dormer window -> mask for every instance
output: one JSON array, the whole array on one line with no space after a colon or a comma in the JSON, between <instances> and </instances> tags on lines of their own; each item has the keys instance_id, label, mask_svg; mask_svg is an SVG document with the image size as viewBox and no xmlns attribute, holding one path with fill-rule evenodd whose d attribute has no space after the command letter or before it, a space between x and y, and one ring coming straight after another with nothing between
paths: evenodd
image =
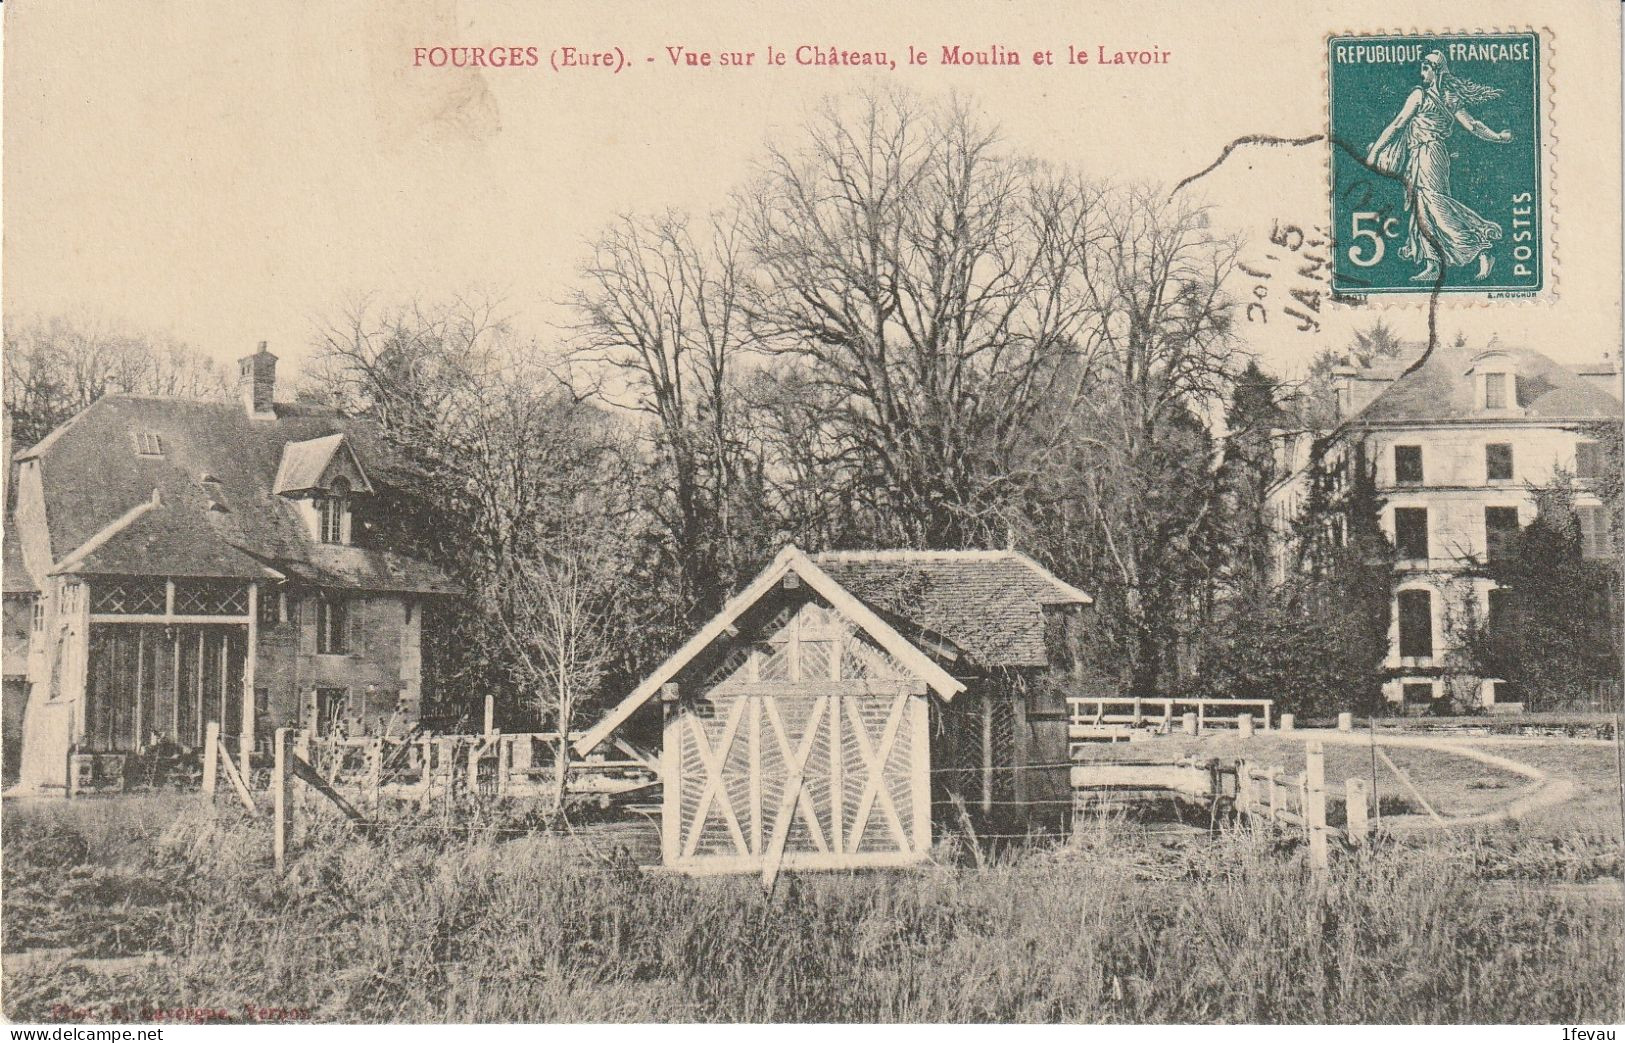
<instances>
[{"instance_id":1,"label":"dormer window","mask_svg":"<svg viewBox=\"0 0 1625 1043\"><path fill-rule=\"evenodd\" d=\"M158 433L149 431L135 432L136 453L140 456L149 457L160 457L164 455L164 447L162 438Z\"/></svg>"},{"instance_id":2,"label":"dormer window","mask_svg":"<svg viewBox=\"0 0 1625 1043\"><path fill-rule=\"evenodd\" d=\"M1505 373L1486 373L1484 381L1484 408L1497 410L1509 408L1509 376Z\"/></svg>"},{"instance_id":3,"label":"dormer window","mask_svg":"<svg viewBox=\"0 0 1625 1043\"><path fill-rule=\"evenodd\" d=\"M319 521L319 537L322 543L337 544L347 544L350 525L349 512L350 482L340 477L334 479L326 493L318 501Z\"/></svg>"}]
</instances>

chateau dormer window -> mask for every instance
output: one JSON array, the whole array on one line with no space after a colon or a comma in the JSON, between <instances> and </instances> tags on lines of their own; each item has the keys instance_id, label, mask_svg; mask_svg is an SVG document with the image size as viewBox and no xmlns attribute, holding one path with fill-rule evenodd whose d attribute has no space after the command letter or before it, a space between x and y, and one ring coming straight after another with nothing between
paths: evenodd
<instances>
[{"instance_id":1,"label":"chateau dormer window","mask_svg":"<svg viewBox=\"0 0 1625 1043\"><path fill-rule=\"evenodd\" d=\"M350 526L349 513L350 483L340 476L334 479L325 495L321 496L318 503L319 517L319 537L322 542L333 544L347 544Z\"/></svg>"}]
</instances>

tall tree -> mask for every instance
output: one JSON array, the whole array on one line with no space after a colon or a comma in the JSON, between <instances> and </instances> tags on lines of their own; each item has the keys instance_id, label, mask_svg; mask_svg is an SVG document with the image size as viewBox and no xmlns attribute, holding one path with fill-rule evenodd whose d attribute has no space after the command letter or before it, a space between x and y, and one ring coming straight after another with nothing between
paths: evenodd
<instances>
[{"instance_id":1,"label":"tall tree","mask_svg":"<svg viewBox=\"0 0 1625 1043\"><path fill-rule=\"evenodd\" d=\"M908 545L944 547L975 545L1002 534L1001 508L1014 488L1032 478L1029 455L1036 419L1064 378L1084 314L1084 300L1069 288L1082 266L1097 189L1006 152L995 130L963 103L929 104L896 89L825 103L796 144L770 147L764 172L741 196L743 234L754 262L746 302L752 332L768 351L803 362L805 378L834 408L827 419L844 452L862 469L861 495L877 540Z\"/></svg>"},{"instance_id":2,"label":"tall tree","mask_svg":"<svg viewBox=\"0 0 1625 1043\"><path fill-rule=\"evenodd\" d=\"M597 382L603 399L644 416L650 445L649 507L663 526L666 572L675 578L673 625L679 628L694 616L713 613L734 581L757 564L758 496L751 491L753 463L742 440L739 387L747 333L743 312L738 221L721 215L700 223L675 212L651 218L624 216L601 233L580 273L581 285L569 299L575 313L573 362Z\"/></svg>"},{"instance_id":3,"label":"tall tree","mask_svg":"<svg viewBox=\"0 0 1625 1043\"><path fill-rule=\"evenodd\" d=\"M572 396L538 350L509 327L495 301L459 298L437 303L394 305L364 298L333 317L319 335L306 389L354 416L372 420L395 448L398 470L387 484L391 499L372 514L387 540L445 566L460 579L477 611L452 612L433 629L431 649L452 705L467 708L470 696L495 692L503 717L534 724L541 701L540 685L558 680L535 667L539 646L513 640L516 634L538 634L537 609L518 597L492 596L492 592L552 592L564 535L586 530L626 548L638 547L642 526L631 499L627 448L603 411ZM615 668L629 673L641 653L636 620L627 618ZM570 711L587 697L583 683L570 681ZM631 570L636 563L618 557L618 569Z\"/></svg>"}]
</instances>

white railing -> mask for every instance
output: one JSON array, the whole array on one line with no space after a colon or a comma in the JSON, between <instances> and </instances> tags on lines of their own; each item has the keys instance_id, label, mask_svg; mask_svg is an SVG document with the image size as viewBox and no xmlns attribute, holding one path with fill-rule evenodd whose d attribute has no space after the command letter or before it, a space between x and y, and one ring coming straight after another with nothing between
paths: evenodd
<instances>
[{"instance_id":1,"label":"white railing","mask_svg":"<svg viewBox=\"0 0 1625 1043\"><path fill-rule=\"evenodd\" d=\"M1070 710L1070 724L1074 727L1125 725L1136 727L1155 725L1170 728L1186 714L1195 714L1198 732L1210 726L1240 727L1242 719L1249 719L1268 731L1272 726L1273 699L1258 699L1117 697L1071 697L1067 700Z\"/></svg>"}]
</instances>

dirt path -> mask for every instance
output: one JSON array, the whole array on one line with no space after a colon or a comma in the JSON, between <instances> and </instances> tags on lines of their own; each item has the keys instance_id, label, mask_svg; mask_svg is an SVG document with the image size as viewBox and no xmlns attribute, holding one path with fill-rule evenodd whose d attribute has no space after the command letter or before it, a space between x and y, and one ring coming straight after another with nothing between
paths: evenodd
<instances>
[{"instance_id":1,"label":"dirt path","mask_svg":"<svg viewBox=\"0 0 1625 1043\"><path fill-rule=\"evenodd\" d=\"M1536 741L1519 737L1453 737L1386 735L1377 737L1378 747L1407 747L1432 750L1477 761L1531 780L1531 784L1503 808L1484 814L1435 819L1430 816L1387 816L1385 825L1406 828L1443 828L1501 823L1525 817L1534 812L1573 799L1579 790L1572 781L1554 777L1539 767L1473 747L1487 744L1516 746ZM1351 746L1369 746L1372 740L1370 734L1316 730L1298 733L1306 742L1312 740ZM1609 740L1567 740L1579 744L1613 745Z\"/></svg>"}]
</instances>

